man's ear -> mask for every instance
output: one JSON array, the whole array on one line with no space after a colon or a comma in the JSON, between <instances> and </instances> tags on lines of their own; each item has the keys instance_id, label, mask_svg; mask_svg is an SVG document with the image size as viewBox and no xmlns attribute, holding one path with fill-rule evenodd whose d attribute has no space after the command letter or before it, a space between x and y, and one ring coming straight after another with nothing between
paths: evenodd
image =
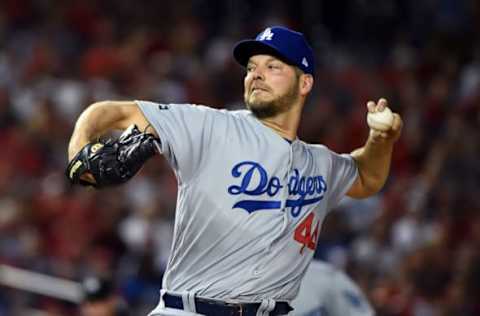
<instances>
[{"instance_id":1,"label":"man's ear","mask_svg":"<svg viewBox=\"0 0 480 316\"><path fill-rule=\"evenodd\" d=\"M300 94L305 96L309 94L312 89L314 81L313 76L309 74L302 74L300 77L300 83L299 81L300 89Z\"/></svg>"}]
</instances>

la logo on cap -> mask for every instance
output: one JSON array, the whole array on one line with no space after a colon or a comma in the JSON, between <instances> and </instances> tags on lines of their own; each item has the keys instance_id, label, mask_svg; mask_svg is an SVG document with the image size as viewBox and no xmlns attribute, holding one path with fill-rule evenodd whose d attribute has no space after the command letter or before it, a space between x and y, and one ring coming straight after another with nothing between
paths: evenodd
<instances>
[{"instance_id":1,"label":"la logo on cap","mask_svg":"<svg viewBox=\"0 0 480 316\"><path fill-rule=\"evenodd\" d=\"M268 40L268 41L272 40L272 38L274 34L275 33L271 32L271 28L267 28L259 37L260 42L261 41Z\"/></svg>"}]
</instances>

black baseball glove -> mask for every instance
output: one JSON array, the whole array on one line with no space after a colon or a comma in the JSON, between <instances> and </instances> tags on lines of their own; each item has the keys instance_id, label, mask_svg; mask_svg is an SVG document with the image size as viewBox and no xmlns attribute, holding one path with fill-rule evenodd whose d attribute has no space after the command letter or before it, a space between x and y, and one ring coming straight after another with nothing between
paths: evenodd
<instances>
[{"instance_id":1,"label":"black baseball glove","mask_svg":"<svg viewBox=\"0 0 480 316\"><path fill-rule=\"evenodd\" d=\"M99 188L121 184L132 178L140 169L147 160L155 154L157 149L159 140L152 134L140 132L136 125L130 125L117 140L99 141L85 145L69 163L66 170L66 176L72 184L79 184ZM93 178L91 182L81 177L88 172Z\"/></svg>"}]
</instances>

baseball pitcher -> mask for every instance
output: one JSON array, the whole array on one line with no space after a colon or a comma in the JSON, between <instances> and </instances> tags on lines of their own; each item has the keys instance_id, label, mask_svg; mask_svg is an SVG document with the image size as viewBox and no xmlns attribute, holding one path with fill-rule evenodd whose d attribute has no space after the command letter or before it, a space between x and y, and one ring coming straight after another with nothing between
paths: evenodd
<instances>
[{"instance_id":1,"label":"baseball pitcher","mask_svg":"<svg viewBox=\"0 0 480 316\"><path fill-rule=\"evenodd\" d=\"M364 146L348 154L338 154L321 145L306 144L297 137L303 105L313 86L315 70L313 52L302 34L283 27L268 27L254 39L239 42L234 49L234 57L246 70L244 82L244 98L247 109L238 111L219 110L193 104L167 104L144 101L103 101L89 106L78 118L68 149L70 163L66 174L73 183L102 187L122 183L133 177L147 159L158 152L167 159L178 180L178 194L172 250L164 277L158 306L149 315L287 315L292 309L289 303L295 298L314 251L322 222L327 214L345 194L357 198L368 197L381 189L388 175L393 145L400 135L402 121L396 113L389 128L381 131L372 128ZM126 130L117 141L97 142L98 137L113 129ZM382 99L377 102L367 102L367 111L380 114L387 106L387 101Z\"/></svg>"},{"instance_id":2,"label":"baseball pitcher","mask_svg":"<svg viewBox=\"0 0 480 316\"><path fill-rule=\"evenodd\" d=\"M375 314L371 306L358 286L343 272L337 269L333 266L325 262L313 260L308 268L301 285L298 295L291 303L294 310L291 314L293 316L373 316Z\"/></svg>"}]
</instances>

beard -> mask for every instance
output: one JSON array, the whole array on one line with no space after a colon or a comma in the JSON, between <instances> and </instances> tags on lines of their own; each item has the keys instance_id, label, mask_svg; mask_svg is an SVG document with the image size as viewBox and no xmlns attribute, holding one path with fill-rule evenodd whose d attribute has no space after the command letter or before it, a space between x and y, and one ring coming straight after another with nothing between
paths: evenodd
<instances>
[{"instance_id":1,"label":"beard","mask_svg":"<svg viewBox=\"0 0 480 316\"><path fill-rule=\"evenodd\" d=\"M299 98L298 83L298 79L284 94L279 96L272 100L257 100L249 101L249 95L245 94L244 99L246 106L257 118L261 119L274 117L281 113L288 112L293 106Z\"/></svg>"}]
</instances>

